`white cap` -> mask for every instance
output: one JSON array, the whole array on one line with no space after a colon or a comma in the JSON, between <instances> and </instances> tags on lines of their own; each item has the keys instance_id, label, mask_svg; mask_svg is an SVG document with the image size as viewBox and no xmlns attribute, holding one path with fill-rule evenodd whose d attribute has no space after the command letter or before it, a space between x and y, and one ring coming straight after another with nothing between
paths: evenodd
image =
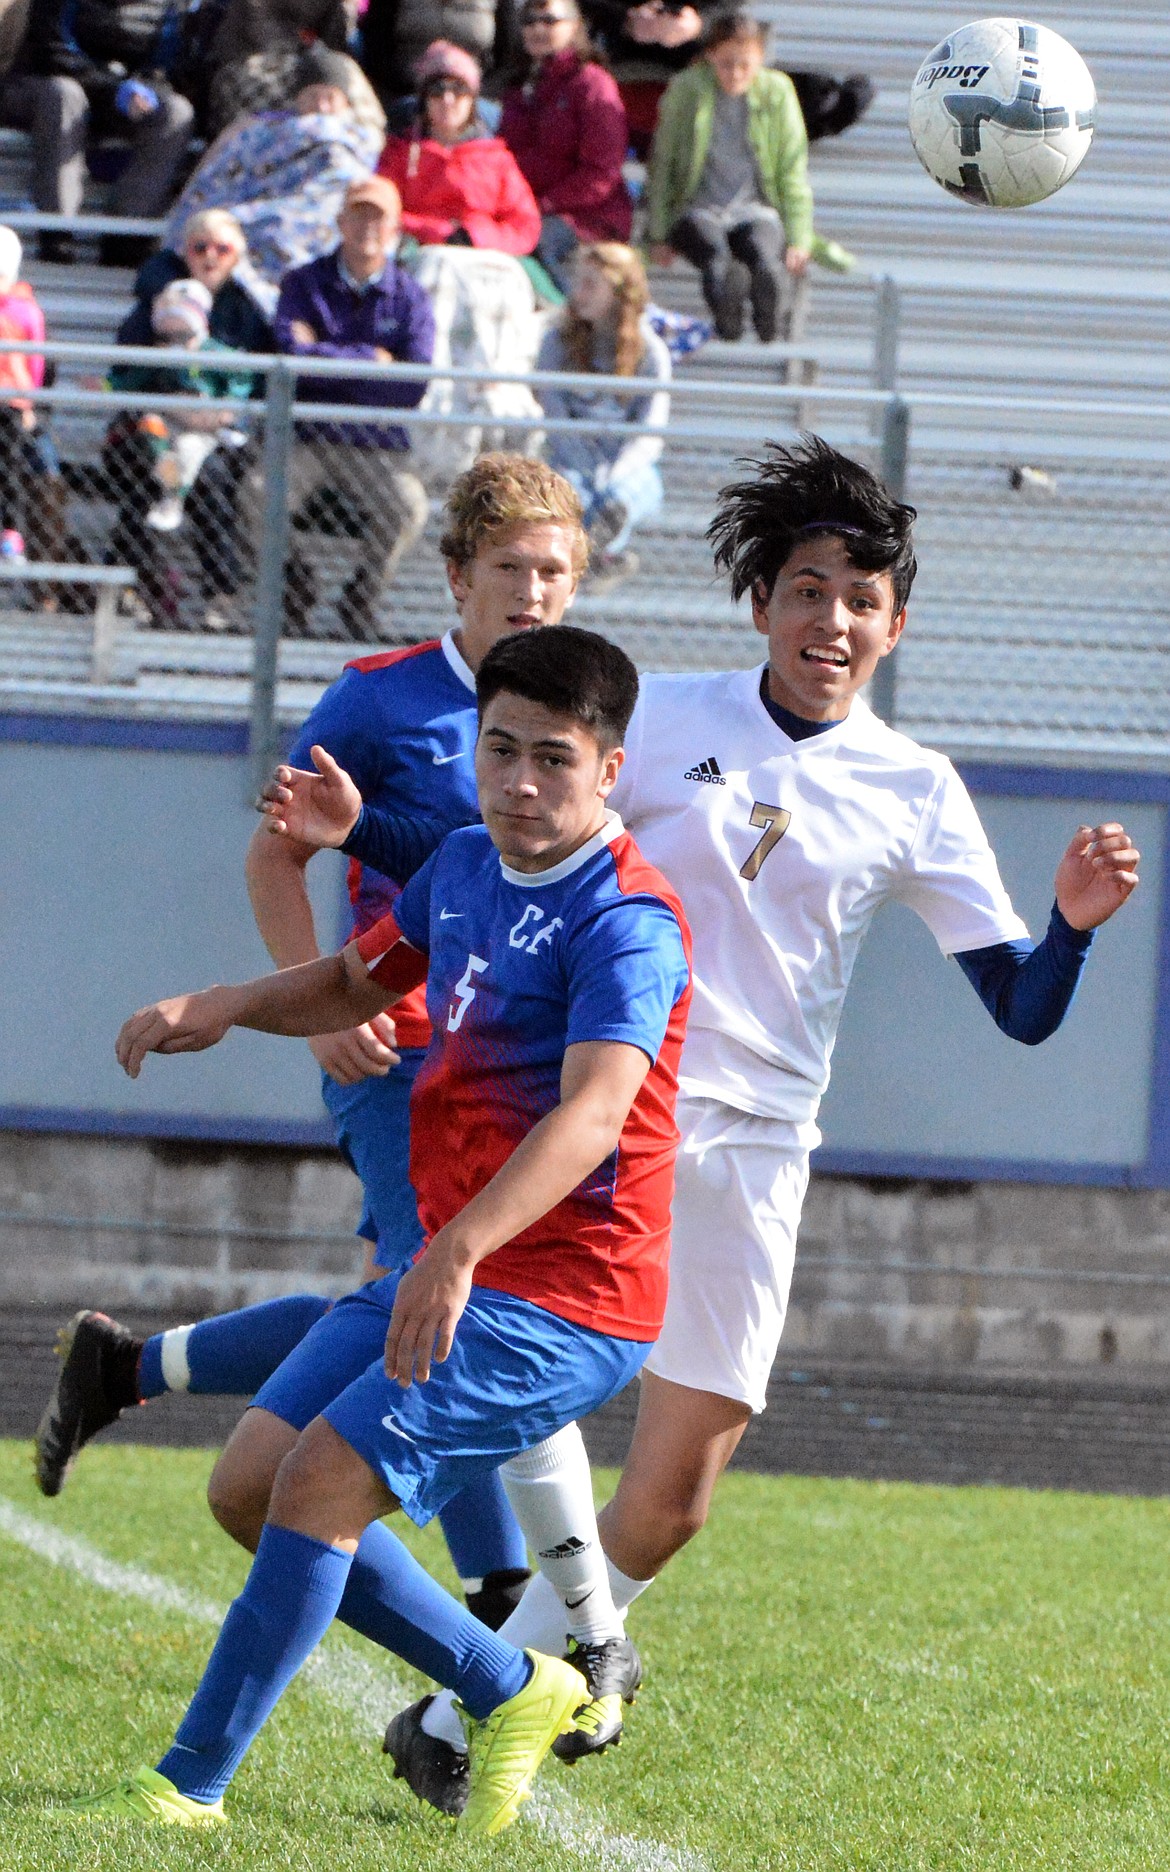
<instances>
[{"instance_id":1,"label":"white cap","mask_svg":"<svg viewBox=\"0 0 1170 1872\"><path fill-rule=\"evenodd\" d=\"M152 327L158 333L165 324L181 324L192 336L206 337L213 302L211 293L201 282L191 279L176 279L159 292L152 302Z\"/></svg>"}]
</instances>

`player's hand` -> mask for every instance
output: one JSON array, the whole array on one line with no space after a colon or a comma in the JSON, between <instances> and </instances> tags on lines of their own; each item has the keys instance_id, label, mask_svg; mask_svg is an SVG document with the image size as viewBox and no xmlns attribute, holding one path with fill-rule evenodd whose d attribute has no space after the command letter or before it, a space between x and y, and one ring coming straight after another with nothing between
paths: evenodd
<instances>
[{"instance_id":1,"label":"player's hand","mask_svg":"<svg viewBox=\"0 0 1170 1872\"><path fill-rule=\"evenodd\" d=\"M257 800L257 810L266 817L267 830L315 848L340 847L353 829L362 806L362 797L354 782L322 746L314 745L310 751L317 771L299 770L286 765L278 766Z\"/></svg>"},{"instance_id":2,"label":"player's hand","mask_svg":"<svg viewBox=\"0 0 1170 1872\"><path fill-rule=\"evenodd\" d=\"M168 1053L204 1050L216 1044L232 1025L231 1007L226 992L217 987L202 992L170 998L139 1010L123 1024L115 1044L116 1058L129 1077L137 1078L146 1055L151 1052Z\"/></svg>"},{"instance_id":3,"label":"player's hand","mask_svg":"<svg viewBox=\"0 0 1170 1872\"><path fill-rule=\"evenodd\" d=\"M414 1379L423 1384L429 1379L432 1362L444 1362L450 1353L458 1321L466 1306L471 1288L472 1264L460 1253L446 1244L447 1230L437 1232L423 1255L403 1276L398 1287L386 1342L385 1365L386 1375L406 1389Z\"/></svg>"},{"instance_id":4,"label":"player's hand","mask_svg":"<svg viewBox=\"0 0 1170 1872\"><path fill-rule=\"evenodd\" d=\"M340 1086L350 1086L370 1077L386 1076L392 1068L400 1063L400 1056L394 1049L396 1037L395 1024L389 1015L383 1013L352 1029L315 1037L308 1044L322 1070Z\"/></svg>"},{"instance_id":5,"label":"player's hand","mask_svg":"<svg viewBox=\"0 0 1170 1872\"><path fill-rule=\"evenodd\" d=\"M1054 886L1058 908L1072 927L1082 930L1094 929L1110 919L1137 887L1140 855L1123 826L1113 821L1095 827L1079 826L1058 867Z\"/></svg>"},{"instance_id":6,"label":"player's hand","mask_svg":"<svg viewBox=\"0 0 1170 1872\"><path fill-rule=\"evenodd\" d=\"M786 250L784 258L785 268L795 277L802 277L807 271L810 261L810 250L789 246Z\"/></svg>"}]
</instances>

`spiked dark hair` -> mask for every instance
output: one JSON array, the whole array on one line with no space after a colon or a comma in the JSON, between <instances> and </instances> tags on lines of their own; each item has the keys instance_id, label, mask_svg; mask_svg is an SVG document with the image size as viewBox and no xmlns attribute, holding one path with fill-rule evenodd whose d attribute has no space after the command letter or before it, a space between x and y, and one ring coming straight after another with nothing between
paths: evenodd
<instances>
[{"instance_id":1,"label":"spiked dark hair","mask_svg":"<svg viewBox=\"0 0 1170 1872\"><path fill-rule=\"evenodd\" d=\"M752 479L730 484L720 491L716 513L705 535L713 548L716 565L729 574L734 598L758 587L770 597L778 573L804 534L823 532L840 536L851 563L866 572L888 572L892 580L895 613L905 606L916 571L912 532L917 510L892 498L871 471L814 435L806 434L792 445L768 444L765 458L742 463L756 471Z\"/></svg>"},{"instance_id":2,"label":"spiked dark hair","mask_svg":"<svg viewBox=\"0 0 1170 1872\"><path fill-rule=\"evenodd\" d=\"M475 683L480 722L492 698L503 692L520 696L577 720L594 734L605 753L622 743L638 694L638 670L623 650L599 634L566 624L506 635L495 643L480 664Z\"/></svg>"}]
</instances>

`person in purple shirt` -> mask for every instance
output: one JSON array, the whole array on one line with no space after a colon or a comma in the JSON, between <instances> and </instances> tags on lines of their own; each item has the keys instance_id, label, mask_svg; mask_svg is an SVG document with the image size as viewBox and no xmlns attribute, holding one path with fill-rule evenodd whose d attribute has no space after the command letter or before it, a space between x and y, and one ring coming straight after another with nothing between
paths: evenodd
<instances>
[{"instance_id":1,"label":"person in purple shirt","mask_svg":"<svg viewBox=\"0 0 1170 1872\"><path fill-rule=\"evenodd\" d=\"M333 252L290 271L283 280L275 318L277 348L285 355L380 363L432 361L435 321L427 293L396 264L392 254L402 209L396 188L382 177L372 176L349 185L338 220L340 246ZM409 466L409 436L401 423L300 422L291 451L289 499L295 533L301 541L330 511L324 493L337 493L360 514L362 549L359 562L341 594L337 615L343 634L359 642L375 637L374 612L399 560L418 539L428 515L428 499L421 481ZM426 382L372 378L310 378L298 383L297 400L394 408L414 407L423 399ZM292 552L286 573L285 628L288 635L307 635L317 582L302 550Z\"/></svg>"}]
</instances>

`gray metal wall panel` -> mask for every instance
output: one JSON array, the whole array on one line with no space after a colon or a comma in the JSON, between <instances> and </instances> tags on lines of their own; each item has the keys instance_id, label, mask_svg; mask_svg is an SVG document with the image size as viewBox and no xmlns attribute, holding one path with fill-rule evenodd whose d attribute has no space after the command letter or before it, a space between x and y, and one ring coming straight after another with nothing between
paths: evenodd
<instances>
[{"instance_id":1,"label":"gray metal wall panel","mask_svg":"<svg viewBox=\"0 0 1170 1872\"><path fill-rule=\"evenodd\" d=\"M977 803L1012 897L1035 937L1046 928L1056 864L1076 824L1123 818L1143 853L1143 884L1126 909L1097 935L1073 1009L1059 1033L1039 1048L1025 1048L998 1033L956 964L944 960L919 918L898 906L879 913L863 949L841 1027L831 1087L821 1112L825 1143L838 1149L968 1159L1133 1165L1145 1160L1158 971L1158 936L1166 808L981 795Z\"/></svg>"},{"instance_id":2,"label":"gray metal wall panel","mask_svg":"<svg viewBox=\"0 0 1170 1872\"><path fill-rule=\"evenodd\" d=\"M257 818L244 802L245 761L207 754L0 743L0 813L4 884L0 900L0 1032L0 1104L118 1112L190 1113L309 1122L323 1118L314 1063L302 1044L240 1032L210 1053L148 1062L137 1083L124 1077L113 1058L113 1040L121 1020L139 1006L164 994L261 973L270 964L250 917L243 880L243 855ZM313 861L309 874L322 942L336 940L339 914L339 861L328 855Z\"/></svg>"}]
</instances>

